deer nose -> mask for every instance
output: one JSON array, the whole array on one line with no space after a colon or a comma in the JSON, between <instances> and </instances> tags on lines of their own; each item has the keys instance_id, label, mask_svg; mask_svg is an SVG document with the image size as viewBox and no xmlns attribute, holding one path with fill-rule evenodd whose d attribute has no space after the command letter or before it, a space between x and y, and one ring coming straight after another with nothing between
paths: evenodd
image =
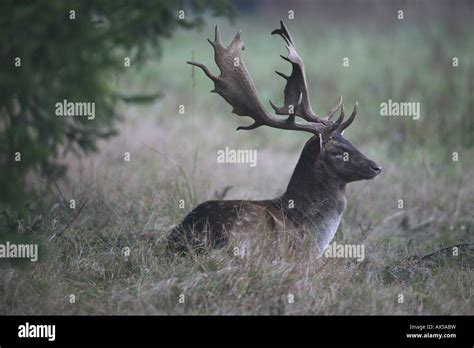
<instances>
[{"instance_id":1,"label":"deer nose","mask_svg":"<svg viewBox=\"0 0 474 348\"><path fill-rule=\"evenodd\" d=\"M378 176L382 171L382 167L381 166L377 164L373 164L372 166L371 164L371 169L377 173Z\"/></svg>"}]
</instances>

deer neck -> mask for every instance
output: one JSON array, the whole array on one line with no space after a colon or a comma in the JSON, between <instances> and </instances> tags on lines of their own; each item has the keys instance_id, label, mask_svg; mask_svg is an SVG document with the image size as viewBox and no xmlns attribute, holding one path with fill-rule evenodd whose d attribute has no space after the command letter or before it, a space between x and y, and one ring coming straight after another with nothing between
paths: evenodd
<instances>
[{"instance_id":1,"label":"deer neck","mask_svg":"<svg viewBox=\"0 0 474 348\"><path fill-rule=\"evenodd\" d=\"M314 164L314 158L305 158L303 153L295 169L285 193L280 197L281 203L285 209L286 213L297 226L306 226L314 230L323 229L327 226L332 225L331 229L336 229L346 205L345 192L345 184L327 172L325 165L318 158Z\"/></svg>"}]
</instances>

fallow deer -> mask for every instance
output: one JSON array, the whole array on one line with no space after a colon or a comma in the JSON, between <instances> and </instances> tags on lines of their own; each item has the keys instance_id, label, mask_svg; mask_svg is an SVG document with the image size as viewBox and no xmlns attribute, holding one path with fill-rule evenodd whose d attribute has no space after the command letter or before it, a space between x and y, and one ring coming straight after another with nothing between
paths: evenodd
<instances>
[{"instance_id":1,"label":"fallow deer","mask_svg":"<svg viewBox=\"0 0 474 348\"><path fill-rule=\"evenodd\" d=\"M281 27L271 32L281 36L285 42L288 53L288 57L280 56L293 65L290 77L278 72L286 81L284 92L284 105L280 107L269 101L277 115L288 115L284 119L270 114L263 105L252 79L241 57L241 52L244 48L239 31L227 48L222 44L218 27L215 28L215 41L208 40L214 49L214 59L220 70L220 76L214 76L205 65L195 62L186 62L202 69L206 76L214 82L214 92L224 98L233 108L232 112L240 116L250 116L254 121L253 125L237 127L237 129L251 130L261 126L266 126L282 129L309 132L313 135L305 145L285 193L281 196L270 200L253 201L235 200L217 200L204 202L191 211L178 226L173 229L167 239L169 248L174 251L183 251L203 247L218 248L228 244L232 236L246 232L257 233L258 227L263 225L263 230L275 233L285 233L291 230L302 236L311 234L315 245L316 253L320 256L334 237L346 205L345 190L346 184L354 181L371 179L381 173L381 167L361 153L353 144L343 137L343 132L354 120L357 110L357 102L349 119L344 122L344 108L341 95L337 104L323 117L317 116L312 109L310 102L305 74L304 64L285 25L280 21ZM340 109L340 117L335 121L331 121L332 116ZM302 118L305 122L296 122L296 117Z\"/></svg>"}]
</instances>

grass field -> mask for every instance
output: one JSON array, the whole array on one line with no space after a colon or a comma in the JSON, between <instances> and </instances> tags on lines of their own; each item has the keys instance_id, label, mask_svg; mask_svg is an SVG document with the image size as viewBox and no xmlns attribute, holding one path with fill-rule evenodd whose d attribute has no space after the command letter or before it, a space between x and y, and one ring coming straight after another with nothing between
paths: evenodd
<instances>
[{"instance_id":1,"label":"grass field","mask_svg":"<svg viewBox=\"0 0 474 348\"><path fill-rule=\"evenodd\" d=\"M198 203L216 197L228 185L232 186L225 199L264 199L282 194L308 135L262 128L248 132L235 132L235 128L249 121L231 114L228 104L211 92L212 85L197 69L193 78L191 68L184 62L192 57L215 70L211 48L205 39L212 36L212 23L201 32L179 32L164 46L164 55L138 70L111 79L121 92L162 92L162 99L150 105L119 105L117 112L123 115L119 136L100 145L100 153L89 157L64 159L69 165L68 176L41 199L42 220L23 220L17 236L40 243L40 260L35 263L2 261L0 275L0 314L394 314L473 314L474 247L459 246L459 255L453 256L450 246L473 243L474 219L472 88L474 43L471 23L457 34L442 26L423 26L411 23L380 28L348 24L328 28L321 24L302 21L287 23L306 66L312 101L317 112L323 113L343 94L347 110L358 100L359 116L344 135L384 168L383 174L374 180L350 184L347 191L348 206L336 236L336 242L365 245L364 262L347 259L317 259L307 250L296 256L283 253L268 255L257 251L244 259L234 257L230 249L172 258L164 252L162 240L173 225ZM268 35L279 23L275 21L237 20L234 26L220 21L223 39L228 42L240 27L246 47L243 56L264 101L282 102L283 80L272 71L290 72L288 64L278 57L286 52L280 38ZM421 119L380 117L380 103L388 100L421 102ZM238 149L258 149L258 166L216 163L216 150L227 147ZM452 57L459 57L459 67L452 67ZM76 209L69 209L69 199L76 200ZM350 67L343 67L343 57L349 57ZM124 152L130 152L131 162L124 161ZM452 161L453 151L459 154L459 161ZM185 114L178 113L179 105L185 105ZM186 208L178 207L182 198ZM403 209L397 207L402 198ZM287 300L294 295L294 304Z\"/></svg>"}]
</instances>

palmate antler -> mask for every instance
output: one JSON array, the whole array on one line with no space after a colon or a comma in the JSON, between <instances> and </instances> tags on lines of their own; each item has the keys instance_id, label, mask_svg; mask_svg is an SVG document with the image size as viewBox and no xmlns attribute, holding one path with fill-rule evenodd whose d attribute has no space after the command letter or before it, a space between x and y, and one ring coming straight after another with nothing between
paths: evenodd
<instances>
[{"instance_id":1,"label":"palmate antler","mask_svg":"<svg viewBox=\"0 0 474 348\"><path fill-rule=\"evenodd\" d=\"M306 81L304 63L297 51L291 36L283 22L280 22L281 28L274 30L271 34L278 34L284 39L288 53L288 57L280 56L285 60L292 64L292 72L290 76L286 76L280 72L276 71L278 75L286 79L287 83L284 92L284 106L280 108L275 105L271 100L269 101L277 115L289 115L292 107L294 108L294 114L301 117L310 122L321 122L321 118L316 115L313 111L310 103L307 84ZM340 96L338 103L323 117L326 119L330 119L341 106L342 102L342 96Z\"/></svg>"},{"instance_id":2,"label":"palmate antler","mask_svg":"<svg viewBox=\"0 0 474 348\"><path fill-rule=\"evenodd\" d=\"M285 99L284 106L280 108L270 101L277 115L288 115L288 118L279 118L269 113L263 105L254 83L241 58L241 52L244 48L244 44L240 38L241 32L240 30L228 46L224 47L220 39L219 27L215 27L215 38L213 42L208 40L214 49L214 59L220 70L220 76L214 76L204 64L192 62L187 63L201 68L204 72L214 83L214 91L222 96L233 108L232 112L240 116L250 116L255 122L249 126L241 126L236 129L251 130L263 125L275 128L310 132L314 134L321 134L326 140L336 130L341 131L349 126L355 117L357 110L357 103L348 121L343 123L344 115L344 108L341 95L339 102L323 117L317 116L313 111L310 104L303 61L297 52L292 39L285 25L281 22L281 28L272 32L272 34L280 34L285 41L288 52L288 57L281 56L292 64L292 72L289 77L278 72L276 73L285 78L287 82L284 92ZM334 122L329 120L340 107L341 109L340 117ZM308 122L300 123L295 121L295 115L300 117Z\"/></svg>"}]
</instances>

